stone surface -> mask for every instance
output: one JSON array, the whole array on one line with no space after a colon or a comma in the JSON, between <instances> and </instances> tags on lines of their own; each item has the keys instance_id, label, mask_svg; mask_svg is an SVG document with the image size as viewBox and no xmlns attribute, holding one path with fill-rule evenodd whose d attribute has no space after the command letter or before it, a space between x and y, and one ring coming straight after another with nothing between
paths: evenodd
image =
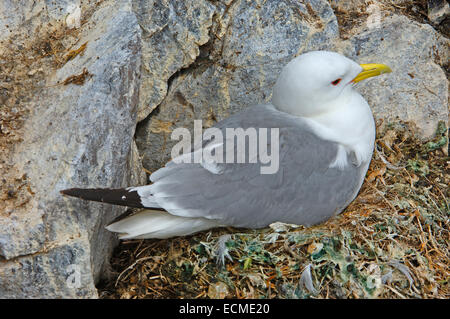
<instances>
[{"instance_id":1,"label":"stone surface","mask_svg":"<svg viewBox=\"0 0 450 319\"><path fill-rule=\"evenodd\" d=\"M306 1L302 4L289 1L264 1L264 5L258 1L248 1L242 0L224 4L218 3L210 42L202 48L202 52L196 62L172 80L166 99L158 106L158 112L142 123L137 129L137 144L143 159L144 167L152 171L164 165L169 158L171 147L174 143L170 139L170 131L178 127L193 128L193 119L203 119L205 124L209 126L221 120L251 104L270 100L272 87L281 69L290 59L303 52L314 49L333 49L333 40L338 38L337 20L327 1L319 0Z\"/></svg>"},{"instance_id":2,"label":"stone surface","mask_svg":"<svg viewBox=\"0 0 450 319\"><path fill-rule=\"evenodd\" d=\"M64 21L69 14L73 12L74 8L82 6L80 0L46 0L40 1L18 0L2 0L0 3L0 41L6 39L15 32L19 30L23 30L27 28L35 28L45 23L53 21ZM89 3L90 6L95 6L96 3L101 2L101 0L94 0Z\"/></svg>"},{"instance_id":3,"label":"stone surface","mask_svg":"<svg viewBox=\"0 0 450 319\"><path fill-rule=\"evenodd\" d=\"M2 0L0 3L0 40L3 40L7 38L15 31L22 26L28 21L39 14L41 11L45 10L45 3L42 1L38 2L38 3L26 0Z\"/></svg>"},{"instance_id":4,"label":"stone surface","mask_svg":"<svg viewBox=\"0 0 450 319\"><path fill-rule=\"evenodd\" d=\"M35 255L30 255L9 261L0 262L0 298L96 298L97 294L92 277L91 268L92 270L90 251L86 249L86 243L90 239L81 237L64 244L50 249L44 253L40 253Z\"/></svg>"},{"instance_id":5,"label":"stone surface","mask_svg":"<svg viewBox=\"0 0 450 319\"><path fill-rule=\"evenodd\" d=\"M144 183L140 161L133 141L138 103L141 49L141 33L129 1L110 2L100 5L80 33L79 45L88 42L84 52L68 62L47 79L46 88L41 90L32 104L33 110L24 125L23 142L17 146L12 158L16 170L25 173L33 198L23 206L4 212L0 216L0 254L6 259L0 260L0 297L6 298L25 297L97 297L94 283L99 277L116 241L115 237L104 229L104 225L126 210L122 208L64 198L59 194L59 190L71 187L119 187ZM66 284L71 272L70 265L80 270L80 285L75 287ZM81 85L62 83L71 76L81 74L85 68L89 74Z\"/></svg>"},{"instance_id":6,"label":"stone surface","mask_svg":"<svg viewBox=\"0 0 450 319\"><path fill-rule=\"evenodd\" d=\"M403 16L393 15L382 20L379 28L367 29L361 29L347 42L343 44L346 48L343 52L351 58L361 63L379 62L389 65L393 72L388 75L370 79L359 84L358 89L367 100L376 118L383 118L388 122L400 120L415 122L423 138L433 136L439 121L448 122L448 81L442 66L448 61L448 54L449 40L437 32L429 25L412 21Z\"/></svg>"},{"instance_id":7,"label":"stone surface","mask_svg":"<svg viewBox=\"0 0 450 319\"><path fill-rule=\"evenodd\" d=\"M450 18L450 6L448 1L446 0L428 0L428 17L430 21L436 24L440 24L442 22L446 19Z\"/></svg>"},{"instance_id":8,"label":"stone surface","mask_svg":"<svg viewBox=\"0 0 450 319\"><path fill-rule=\"evenodd\" d=\"M214 11L214 6L205 0L191 0L187 1L167 0L141 0L133 2L133 8L143 32L142 51L142 79L140 93L138 115L138 121L143 120L162 100L165 96L167 91L167 82L172 75L179 70L191 64L199 54L199 47L209 40L208 31L212 23L212 18Z\"/></svg>"}]
</instances>

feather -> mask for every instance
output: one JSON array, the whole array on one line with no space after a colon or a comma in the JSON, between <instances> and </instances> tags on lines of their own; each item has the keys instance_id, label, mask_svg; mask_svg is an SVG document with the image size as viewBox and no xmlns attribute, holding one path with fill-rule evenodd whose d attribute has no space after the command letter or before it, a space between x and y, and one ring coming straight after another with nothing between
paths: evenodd
<instances>
[{"instance_id":1,"label":"feather","mask_svg":"<svg viewBox=\"0 0 450 319\"><path fill-rule=\"evenodd\" d=\"M159 208L159 205L153 200L151 195L145 192L148 186L144 186L140 187L135 187L115 189L103 188L88 189L78 188L73 188L60 191L63 195L75 197L87 200L107 203L124 206L139 208Z\"/></svg>"},{"instance_id":2,"label":"feather","mask_svg":"<svg viewBox=\"0 0 450 319\"><path fill-rule=\"evenodd\" d=\"M153 210L144 210L142 211L111 224L106 227L107 230L119 233L120 239L127 239L131 238L142 239L147 239L152 238L163 239L178 236L185 236L204 230L220 226L216 221L203 218L192 218L175 216L163 211Z\"/></svg>"}]
</instances>

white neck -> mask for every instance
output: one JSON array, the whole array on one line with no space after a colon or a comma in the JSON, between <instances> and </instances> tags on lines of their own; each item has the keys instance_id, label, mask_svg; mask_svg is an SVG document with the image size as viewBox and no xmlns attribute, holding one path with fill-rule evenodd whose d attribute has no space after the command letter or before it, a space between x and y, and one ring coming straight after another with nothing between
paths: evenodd
<instances>
[{"instance_id":1,"label":"white neck","mask_svg":"<svg viewBox=\"0 0 450 319\"><path fill-rule=\"evenodd\" d=\"M375 138L375 125L372 113L368 104L360 94L351 88L345 90L338 100L333 101L333 106L330 111L321 113L313 116L303 117L317 135L321 138L339 143L341 147L339 151L335 163L331 166L337 166L341 168L347 164L347 154L353 151L356 157L356 161L355 165L359 166L363 163L370 161L372 154Z\"/></svg>"}]
</instances>

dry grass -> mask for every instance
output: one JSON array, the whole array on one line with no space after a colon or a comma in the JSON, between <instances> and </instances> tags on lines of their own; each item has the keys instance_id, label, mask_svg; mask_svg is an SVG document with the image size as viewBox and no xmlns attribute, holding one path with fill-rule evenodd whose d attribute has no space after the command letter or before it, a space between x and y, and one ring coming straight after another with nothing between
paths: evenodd
<instances>
[{"instance_id":1,"label":"dry grass","mask_svg":"<svg viewBox=\"0 0 450 319\"><path fill-rule=\"evenodd\" d=\"M112 280L102 284L100 291L102 298L391 298L449 298L449 210L448 206L449 162L445 124L441 123L435 138L427 142L419 141L408 125L387 126L377 138L378 149L375 153L364 184L356 200L339 216L323 224L310 228L279 224L260 230L243 230L221 229L200 233L189 237L164 240L139 240L123 242L117 249L112 259ZM218 264L218 255L222 255L225 266Z\"/></svg>"}]
</instances>

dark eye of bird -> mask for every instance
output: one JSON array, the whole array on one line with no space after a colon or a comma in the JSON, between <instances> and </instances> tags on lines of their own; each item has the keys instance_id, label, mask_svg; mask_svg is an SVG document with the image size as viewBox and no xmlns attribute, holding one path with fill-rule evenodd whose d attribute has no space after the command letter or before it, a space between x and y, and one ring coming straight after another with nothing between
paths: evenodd
<instances>
[{"instance_id":1,"label":"dark eye of bird","mask_svg":"<svg viewBox=\"0 0 450 319\"><path fill-rule=\"evenodd\" d=\"M342 79L340 78L337 79L330 83L333 83L331 84L335 86L339 84Z\"/></svg>"}]
</instances>

